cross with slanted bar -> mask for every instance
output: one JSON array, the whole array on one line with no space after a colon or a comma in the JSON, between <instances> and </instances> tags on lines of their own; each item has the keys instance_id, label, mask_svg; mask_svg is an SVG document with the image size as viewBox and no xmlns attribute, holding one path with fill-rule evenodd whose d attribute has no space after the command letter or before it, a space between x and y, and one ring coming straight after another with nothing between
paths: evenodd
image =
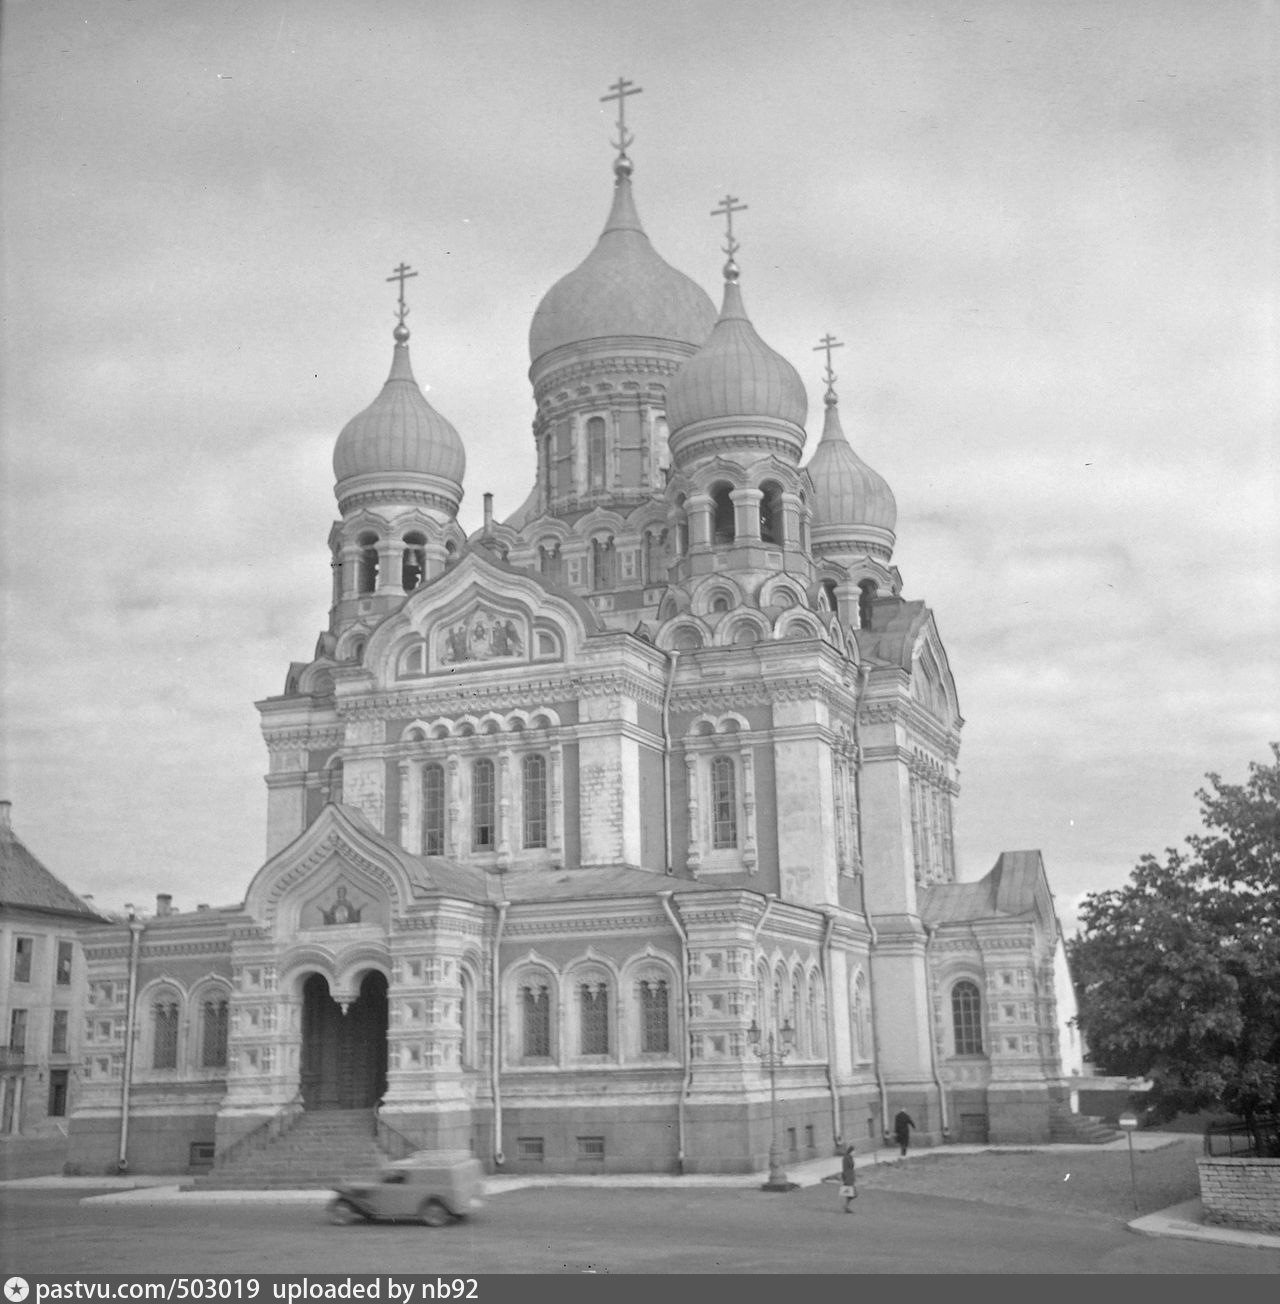
<instances>
[{"instance_id":1,"label":"cross with slanted bar","mask_svg":"<svg viewBox=\"0 0 1280 1304\"><path fill-rule=\"evenodd\" d=\"M408 266L403 262L396 268L392 276L386 278L386 282L399 281L398 320L402 325L409 311L405 303L404 294L404 281L417 276L418 272L410 270Z\"/></svg>"},{"instance_id":2,"label":"cross with slanted bar","mask_svg":"<svg viewBox=\"0 0 1280 1304\"><path fill-rule=\"evenodd\" d=\"M711 211L712 216L726 216L727 234L726 244L721 248L731 259L740 246L733 236L732 216L736 212L747 211L748 206L739 203L737 198L727 194L718 208Z\"/></svg>"},{"instance_id":3,"label":"cross with slanted bar","mask_svg":"<svg viewBox=\"0 0 1280 1304\"><path fill-rule=\"evenodd\" d=\"M829 393L833 392L833 388L836 376L832 369L831 350L844 346L843 342L839 342L828 332L813 351L826 351L826 374L824 378Z\"/></svg>"},{"instance_id":4,"label":"cross with slanted bar","mask_svg":"<svg viewBox=\"0 0 1280 1304\"><path fill-rule=\"evenodd\" d=\"M617 82L610 86L611 94L601 97L600 102L618 101L618 139L611 142L621 155L625 155L628 147L634 141L634 136L628 133L625 127L625 98L642 92L643 88L638 87L625 78L620 76Z\"/></svg>"}]
</instances>

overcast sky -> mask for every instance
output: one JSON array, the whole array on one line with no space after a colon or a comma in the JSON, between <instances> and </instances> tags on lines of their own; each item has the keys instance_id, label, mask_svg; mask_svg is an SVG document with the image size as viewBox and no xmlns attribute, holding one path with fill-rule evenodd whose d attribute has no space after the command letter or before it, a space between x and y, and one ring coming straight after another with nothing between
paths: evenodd
<instances>
[{"instance_id":1,"label":"overcast sky","mask_svg":"<svg viewBox=\"0 0 1280 1304\"><path fill-rule=\"evenodd\" d=\"M3 123L5 698L3 796L20 837L63 880L109 909L171 891L179 908L238 901L265 853L265 756L253 702L282 691L288 662L309 659L328 614L333 440L378 391L390 366L395 288L384 281L402 258L420 271L408 287L415 373L468 446L464 527L477 528L485 490L501 518L520 505L534 477L526 331L539 298L594 246L610 205L613 107L599 100L621 73L644 89L627 103L638 209L656 249L720 300L721 225L708 214L728 191L750 206L735 222L745 304L758 330L808 381L810 448L822 430L820 336L832 331L844 429L896 491L903 595L934 607L965 715L957 831L961 878L980 877L1002 849L1040 847L1067 927L1080 894L1122 884L1139 855L1177 844L1199 824L1194 792L1210 769L1237 783L1280 733L1277 175L1279 9L1258 0L941 0L631 0L11 0L3 5L0 119Z\"/></svg>"}]
</instances>

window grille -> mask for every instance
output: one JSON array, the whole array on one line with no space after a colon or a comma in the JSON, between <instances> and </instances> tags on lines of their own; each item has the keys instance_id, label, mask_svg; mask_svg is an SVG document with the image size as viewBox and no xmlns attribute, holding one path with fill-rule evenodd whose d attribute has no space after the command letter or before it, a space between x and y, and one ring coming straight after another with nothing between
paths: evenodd
<instances>
[{"instance_id":1,"label":"window grille","mask_svg":"<svg viewBox=\"0 0 1280 1304\"><path fill-rule=\"evenodd\" d=\"M607 1055L609 1050L608 1033L608 987L602 983L582 983L579 988L581 1031L581 1054L586 1055Z\"/></svg>"},{"instance_id":2,"label":"window grille","mask_svg":"<svg viewBox=\"0 0 1280 1304\"><path fill-rule=\"evenodd\" d=\"M605 1138L601 1136L577 1136L577 1152L578 1158L598 1161L603 1161L605 1157Z\"/></svg>"},{"instance_id":3,"label":"window grille","mask_svg":"<svg viewBox=\"0 0 1280 1304\"><path fill-rule=\"evenodd\" d=\"M202 1067L226 1067L228 1034L228 1003L226 999L215 998L204 1001L203 1006L202 1050L201 1061Z\"/></svg>"},{"instance_id":4,"label":"window grille","mask_svg":"<svg viewBox=\"0 0 1280 1304\"><path fill-rule=\"evenodd\" d=\"M524 1051L525 1058L550 1058L550 1011L549 992L546 987L525 986L521 990L523 1011Z\"/></svg>"},{"instance_id":5,"label":"window grille","mask_svg":"<svg viewBox=\"0 0 1280 1304\"><path fill-rule=\"evenodd\" d=\"M545 1153L544 1138L540 1137L517 1137L517 1158L521 1160L542 1161Z\"/></svg>"},{"instance_id":6,"label":"window grille","mask_svg":"<svg viewBox=\"0 0 1280 1304\"><path fill-rule=\"evenodd\" d=\"M981 1022L981 995L975 983L964 979L952 988L952 1006L955 1053L959 1055L981 1055L983 1051L983 1040Z\"/></svg>"},{"instance_id":7,"label":"window grille","mask_svg":"<svg viewBox=\"0 0 1280 1304\"><path fill-rule=\"evenodd\" d=\"M178 1006L175 1002L160 1001L153 1006L154 1026L152 1067L156 1069L172 1069L177 1067L178 1019Z\"/></svg>"},{"instance_id":8,"label":"window grille","mask_svg":"<svg viewBox=\"0 0 1280 1304\"><path fill-rule=\"evenodd\" d=\"M738 844L735 769L733 759L721 756L714 759L711 766L713 829L713 848L718 849L736 848Z\"/></svg>"},{"instance_id":9,"label":"window grille","mask_svg":"<svg viewBox=\"0 0 1280 1304\"><path fill-rule=\"evenodd\" d=\"M433 763L424 767L422 776L423 814L423 855L444 855L445 806L444 795L444 770L440 764Z\"/></svg>"},{"instance_id":10,"label":"window grille","mask_svg":"<svg viewBox=\"0 0 1280 1304\"><path fill-rule=\"evenodd\" d=\"M642 1027L641 1049L643 1053L669 1053L670 1046L668 987L664 980L644 980L640 984Z\"/></svg>"},{"instance_id":11,"label":"window grille","mask_svg":"<svg viewBox=\"0 0 1280 1304\"><path fill-rule=\"evenodd\" d=\"M474 762L472 769L472 845L474 850L493 849L495 842L495 778L493 761L486 759L481 759Z\"/></svg>"},{"instance_id":12,"label":"window grille","mask_svg":"<svg viewBox=\"0 0 1280 1304\"><path fill-rule=\"evenodd\" d=\"M541 755L535 754L525 757L523 764L524 807L523 812L523 840L525 848L545 848L547 844L547 774L546 759Z\"/></svg>"}]
</instances>

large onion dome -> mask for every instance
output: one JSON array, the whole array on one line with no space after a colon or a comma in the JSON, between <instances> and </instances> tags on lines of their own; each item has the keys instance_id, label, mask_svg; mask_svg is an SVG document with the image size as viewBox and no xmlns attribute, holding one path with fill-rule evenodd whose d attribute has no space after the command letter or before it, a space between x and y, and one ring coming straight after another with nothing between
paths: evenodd
<instances>
[{"instance_id":1,"label":"large onion dome","mask_svg":"<svg viewBox=\"0 0 1280 1304\"><path fill-rule=\"evenodd\" d=\"M815 553L866 552L885 557L891 554L896 524L896 500L886 480L857 455L843 432L834 391L828 388L823 433L807 468L813 487L813 510L811 537Z\"/></svg>"},{"instance_id":2,"label":"large onion dome","mask_svg":"<svg viewBox=\"0 0 1280 1304\"><path fill-rule=\"evenodd\" d=\"M370 405L346 424L337 440L333 457L337 496L341 504L353 494L387 497L419 496L451 502L455 510L461 499L466 460L464 447L455 427L432 407L417 384L411 367L408 344L409 332L403 325L397 326L391 371L380 393Z\"/></svg>"},{"instance_id":3,"label":"large onion dome","mask_svg":"<svg viewBox=\"0 0 1280 1304\"><path fill-rule=\"evenodd\" d=\"M556 349L603 338L636 337L679 342L696 348L705 340L715 319L715 307L703 288L668 264L653 248L639 220L632 195L630 161L624 157L615 162L615 188L611 212L595 248L579 266L556 282L543 298L534 315L530 330L530 357L536 369L539 359Z\"/></svg>"},{"instance_id":4,"label":"large onion dome","mask_svg":"<svg viewBox=\"0 0 1280 1304\"><path fill-rule=\"evenodd\" d=\"M709 452L708 441L720 452L734 431L756 435L768 432L782 453L798 464L805 437L803 428L807 412L807 392L796 369L762 340L746 314L737 280L737 267L731 262L726 266L723 308L706 344L682 366L667 388L667 415L673 455L679 461L696 446Z\"/></svg>"}]
</instances>

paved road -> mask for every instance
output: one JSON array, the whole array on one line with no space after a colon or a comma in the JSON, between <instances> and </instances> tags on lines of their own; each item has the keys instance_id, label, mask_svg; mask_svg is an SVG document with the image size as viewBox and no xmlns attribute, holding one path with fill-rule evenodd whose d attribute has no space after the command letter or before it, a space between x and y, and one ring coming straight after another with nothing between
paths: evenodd
<instances>
[{"instance_id":1,"label":"paved road","mask_svg":"<svg viewBox=\"0 0 1280 1304\"><path fill-rule=\"evenodd\" d=\"M834 1188L825 1184L778 1196L750 1189L656 1190L529 1189L497 1195L474 1219L436 1231L414 1226L329 1227L319 1206L246 1204L130 1207L119 1203L79 1203L79 1194L18 1189L0 1192L0 1259L6 1272L327 1273L605 1273L1280 1273L1280 1252L1139 1237L1114 1218L1052 1214L921 1195L864 1192L851 1216L842 1215Z\"/></svg>"}]
</instances>

